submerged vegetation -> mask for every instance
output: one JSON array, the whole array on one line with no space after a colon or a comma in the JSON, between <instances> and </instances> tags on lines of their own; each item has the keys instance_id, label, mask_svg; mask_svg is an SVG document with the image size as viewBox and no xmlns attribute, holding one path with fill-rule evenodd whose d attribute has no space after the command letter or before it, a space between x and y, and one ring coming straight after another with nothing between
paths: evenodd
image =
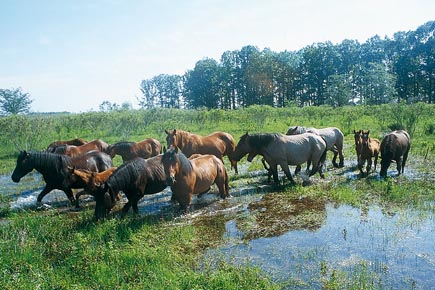
<instances>
[{"instance_id":1,"label":"submerged vegetation","mask_svg":"<svg viewBox=\"0 0 435 290\"><path fill-rule=\"evenodd\" d=\"M319 127L338 126L345 135L345 168L333 170L330 161L332 153L328 153L326 179L315 178L308 186L302 186L302 180L298 176L296 186L285 185L273 186L268 183L259 157L249 164L244 158L240 164L243 170L237 177L229 167L229 162L225 162L230 176L230 193L246 185L253 187L261 198L247 201L249 214L237 208L232 212L224 209L220 215L205 215L195 219L191 215L181 216L175 211L171 214L131 216L121 219L115 213L110 219L96 223L92 217L92 205L79 212L72 212L67 208L56 208L46 211L29 210L15 211L9 209L8 202L28 189L24 183L4 190L0 181L0 287L4 289L108 289L278 289L283 288L378 289L383 287L381 276L387 271L382 263L374 267L363 261L355 264L349 272L323 261L315 265L318 276L305 280L296 275L304 269L302 262L287 279L276 279L253 264L236 265L225 259L204 259L204 251L224 244L225 223L234 218L247 240L277 236L292 230L302 229L314 231L322 225L326 215L324 203L348 204L364 210L375 203L390 213L411 207L417 209L424 215L433 216L435 193L433 185L435 175L433 169L435 154L435 109L433 105L419 104L411 105L395 104L378 106L281 108L258 106L233 111L213 110L190 111L171 109L162 109L110 112L92 112L79 114L15 116L0 118L0 127L5 128L0 139L0 172L10 176L19 149L43 150L51 141L79 137L91 140L99 138L109 143L125 140L138 141L152 136L165 144L165 129L178 128L205 135L215 131L225 131L231 133L237 141L246 132L285 132L290 124ZM412 135L411 151L404 176L381 179L375 173L363 179L358 176L353 138L353 129L370 130L372 136L381 139L383 134L397 128L406 128ZM302 253L305 259L317 253Z\"/></svg>"}]
</instances>

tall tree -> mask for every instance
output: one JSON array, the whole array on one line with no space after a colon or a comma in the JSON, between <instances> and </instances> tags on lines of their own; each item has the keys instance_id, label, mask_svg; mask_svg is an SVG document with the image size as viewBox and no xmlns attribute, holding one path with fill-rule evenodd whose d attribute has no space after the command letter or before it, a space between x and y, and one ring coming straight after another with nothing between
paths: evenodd
<instances>
[{"instance_id":1,"label":"tall tree","mask_svg":"<svg viewBox=\"0 0 435 290\"><path fill-rule=\"evenodd\" d=\"M0 112L7 115L16 115L22 113L28 113L30 110L30 105L34 101L30 99L30 95L21 91L23 90L19 87L20 88L4 89L0 89Z\"/></svg>"}]
</instances>

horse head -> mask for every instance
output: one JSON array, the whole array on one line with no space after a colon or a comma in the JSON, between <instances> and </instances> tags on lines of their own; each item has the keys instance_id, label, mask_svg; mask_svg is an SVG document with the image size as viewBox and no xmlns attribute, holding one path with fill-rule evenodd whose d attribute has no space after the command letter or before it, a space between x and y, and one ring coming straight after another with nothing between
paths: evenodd
<instances>
[{"instance_id":1,"label":"horse head","mask_svg":"<svg viewBox=\"0 0 435 290\"><path fill-rule=\"evenodd\" d=\"M172 146L179 146L179 142L177 134L177 130L175 129L171 130L165 130L166 135L167 133L166 140L168 148Z\"/></svg>"},{"instance_id":2,"label":"horse head","mask_svg":"<svg viewBox=\"0 0 435 290\"><path fill-rule=\"evenodd\" d=\"M161 161L163 166L166 177L166 181L169 186L176 182L175 176L178 171L178 157L177 155L178 151L178 147L174 146L170 146L167 151L163 154L162 159Z\"/></svg>"},{"instance_id":3,"label":"horse head","mask_svg":"<svg viewBox=\"0 0 435 290\"><path fill-rule=\"evenodd\" d=\"M370 135L369 137L370 132L369 130L367 131L362 131L361 135L360 133L360 138L362 145L363 148L368 148L370 140Z\"/></svg>"},{"instance_id":4,"label":"horse head","mask_svg":"<svg viewBox=\"0 0 435 290\"><path fill-rule=\"evenodd\" d=\"M29 157L30 157L30 153L24 150L25 151L20 151L20 152L17 158L16 165L11 177L14 182L19 182L21 178L30 172L34 169L34 167Z\"/></svg>"}]
</instances>

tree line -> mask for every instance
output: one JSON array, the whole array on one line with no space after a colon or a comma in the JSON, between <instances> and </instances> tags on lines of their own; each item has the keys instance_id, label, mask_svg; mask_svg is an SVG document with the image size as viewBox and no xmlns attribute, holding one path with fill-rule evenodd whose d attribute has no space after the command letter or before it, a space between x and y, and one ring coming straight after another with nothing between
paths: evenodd
<instances>
[{"instance_id":1,"label":"tree line","mask_svg":"<svg viewBox=\"0 0 435 290\"><path fill-rule=\"evenodd\" d=\"M289 51L275 52L267 48L260 50L254 46L246 46L238 50L224 52L219 61L209 58L199 60L194 67L183 75L160 74L150 79L143 80L140 85L142 96L138 97L139 105L143 108L182 108L233 109L255 105L267 105L275 107L323 105L340 106L352 104L378 105L394 102L416 103L420 102L435 103L435 21L430 21L412 31L395 33L392 38L375 36L363 43L347 39L335 45L330 42L316 43L305 47L298 51Z\"/></svg>"}]
</instances>

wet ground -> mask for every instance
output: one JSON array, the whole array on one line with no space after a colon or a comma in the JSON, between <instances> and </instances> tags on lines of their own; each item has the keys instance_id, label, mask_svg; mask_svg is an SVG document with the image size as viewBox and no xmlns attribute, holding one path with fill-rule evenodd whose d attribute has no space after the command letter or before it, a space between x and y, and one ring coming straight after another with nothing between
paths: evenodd
<instances>
[{"instance_id":1,"label":"wet ground","mask_svg":"<svg viewBox=\"0 0 435 290\"><path fill-rule=\"evenodd\" d=\"M144 197L139 205L141 214L160 216L170 214L176 216L174 223L190 223L204 229L204 235L211 246L205 252L204 264L215 265L222 260L238 265L248 264L258 266L279 281L300 281L301 285L317 288L321 288L321 277L326 277L336 270L350 273L364 265L368 271L376 274L374 285L386 288L409 288L428 289L435 285L435 246L432 241L435 227L435 217L432 213L424 215L410 208L390 213L377 205L358 209L348 205L339 205L326 201L301 197L291 197L281 192L274 191L263 171L247 172L247 166L242 165L239 173L245 177L231 182L231 199L222 200L212 193L206 194L200 198L194 198L191 213L180 217L174 205L170 202L171 193L169 188L161 193ZM36 208L36 196L42 189L44 184L38 173L25 176L19 185L12 183L9 177L0 177L0 189L5 193L17 192L17 186L28 185L20 194L14 196L10 206L13 210L30 209ZM311 177L311 182L327 182L334 175L349 181L360 178L359 173L353 162L347 162L345 168L338 170L328 170L327 180L322 180L317 176ZM52 207L57 208L68 208L68 202L64 193L59 191L53 191L44 198L45 209ZM407 167L404 176L411 179L433 178L433 174L428 174L413 167ZM82 200L83 205L92 207L92 197ZM393 163L388 174L394 176L396 171ZM379 179L378 174L371 174L368 178ZM308 178L298 177L296 181L301 183ZM216 187L210 192L217 192Z\"/></svg>"}]
</instances>

